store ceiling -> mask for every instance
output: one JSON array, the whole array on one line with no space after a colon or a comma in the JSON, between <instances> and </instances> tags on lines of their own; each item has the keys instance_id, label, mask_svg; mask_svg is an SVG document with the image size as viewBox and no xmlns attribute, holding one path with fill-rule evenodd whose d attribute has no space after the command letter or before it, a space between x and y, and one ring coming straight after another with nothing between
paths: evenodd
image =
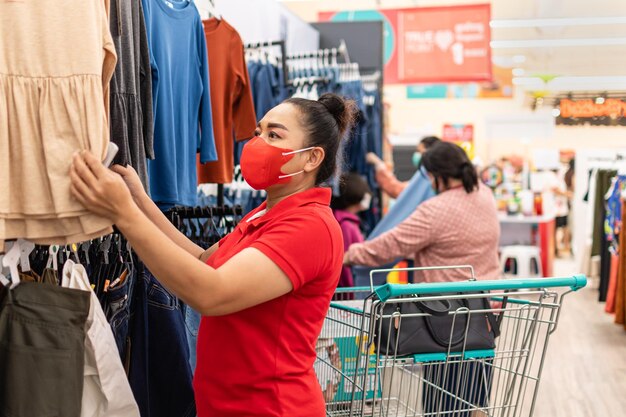
<instances>
[{"instance_id":1,"label":"store ceiling","mask_svg":"<svg viewBox=\"0 0 626 417\"><path fill-rule=\"evenodd\" d=\"M599 91L606 90L626 90L626 0L491 0L493 25L492 32L494 63L516 69L515 75L521 77L531 77L538 74L571 77L586 77L578 79L573 87L577 90ZM341 2L341 9L386 8L482 3L480 0L345 0ZM318 0L300 1L293 2L301 4L297 8L310 7L318 10L337 10L337 1ZM524 41L525 46L519 48L509 41ZM568 83L560 83L559 90L567 89ZM532 45L533 41L539 41L545 45ZM565 42L574 46L557 46ZM285 1L287 6L292 2Z\"/></svg>"},{"instance_id":2,"label":"store ceiling","mask_svg":"<svg viewBox=\"0 0 626 417\"><path fill-rule=\"evenodd\" d=\"M506 25L505 19L533 19L539 22L559 24L559 22L546 22L545 19L560 18L565 25L548 27L501 28L497 27L492 28L492 40L498 43L511 40L582 40L578 46L559 46L541 47L533 46L522 48L496 48L493 52L496 62L510 62L514 56L525 56L525 61L514 66L524 69L526 75L539 74L551 74L565 76L626 76L626 15L626 0L599 0L595 1L581 0L492 0L492 14L495 21ZM599 18L622 17L621 21L613 19L617 24L607 24ZM592 40L601 38L608 40L594 45ZM611 42L620 43L619 45L606 45Z\"/></svg>"}]
</instances>

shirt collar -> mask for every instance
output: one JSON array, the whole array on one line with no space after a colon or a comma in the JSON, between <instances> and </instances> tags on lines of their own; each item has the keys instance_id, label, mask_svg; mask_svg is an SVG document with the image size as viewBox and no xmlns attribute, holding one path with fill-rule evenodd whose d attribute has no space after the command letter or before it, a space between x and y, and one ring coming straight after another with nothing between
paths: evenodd
<instances>
[{"instance_id":1,"label":"shirt collar","mask_svg":"<svg viewBox=\"0 0 626 417\"><path fill-rule=\"evenodd\" d=\"M244 226L246 230L248 226L258 226L295 208L302 207L311 204L317 204L329 206L332 194L330 188L317 187L289 196L281 201L272 208L267 210L267 202L263 202L259 207L248 214L239 224ZM266 210L268 211L262 216L254 218L258 213Z\"/></svg>"},{"instance_id":2,"label":"shirt collar","mask_svg":"<svg viewBox=\"0 0 626 417\"><path fill-rule=\"evenodd\" d=\"M267 213L267 210L266 209L258 211L257 211L245 221L248 223L258 218L259 218Z\"/></svg>"}]
</instances>

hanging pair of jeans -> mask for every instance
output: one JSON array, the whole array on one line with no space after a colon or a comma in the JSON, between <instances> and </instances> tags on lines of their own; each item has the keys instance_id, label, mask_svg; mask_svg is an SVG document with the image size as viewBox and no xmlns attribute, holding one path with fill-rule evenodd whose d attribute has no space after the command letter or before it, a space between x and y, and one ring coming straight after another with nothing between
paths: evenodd
<instances>
[{"instance_id":1,"label":"hanging pair of jeans","mask_svg":"<svg viewBox=\"0 0 626 417\"><path fill-rule=\"evenodd\" d=\"M31 282L23 282L14 289L0 288L0 415L15 417L49 416L80 417L82 400L85 345L85 325L90 307L90 296L88 292Z\"/></svg>"},{"instance_id":2,"label":"hanging pair of jeans","mask_svg":"<svg viewBox=\"0 0 626 417\"><path fill-rule=\"evenodd\" d=\"M131 308L130 331L130 367L129 378L132 389L140 409L142 417L192 417L196 415L194 394L192 384L192 373L189 361L189 348L187 340L185 322L181 304L178 299L162 286L154 276L144 266L138 266L139 272L135 286Z\"/></svg>"},{"instance_id":3,"label":"hanging pair of jeans","mask_svg":"<svg viewBox=\"0 0 626 417\"><path fill-rule=\"evenodd\" d=\"M132 297L132 293L136 280L137 272L132 263L127 263L125 271L118 278L120 282L116 284L114 280L106 292L104 309L107 319L111 326L120 356L124 362L126 362L128 337L129 333L130 307Z\"/></svg>"},{"instance_id":4,"label":"hanging pair of jeans","mask_svg":"<svg viewBox=\"0 0 626 417\"><path fill-rule=\"evenodd\" d=\"M196 364L197 362L196 358L197 344L197 337L201 320L201 315L189 306L187 305L183 305L183 309L187 339L189 350L189 363L191 368L192 374L195 373Z\"/></svg>"}]
</instances>

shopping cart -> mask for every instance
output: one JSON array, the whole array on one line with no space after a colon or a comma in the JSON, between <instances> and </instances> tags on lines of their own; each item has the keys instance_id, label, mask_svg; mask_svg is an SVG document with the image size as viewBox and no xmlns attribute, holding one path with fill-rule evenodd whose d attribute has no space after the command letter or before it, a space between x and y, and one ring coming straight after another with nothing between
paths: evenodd
<instances>
[{"instance_id":1,"label":"shopping cart","mask_svg":"<svg viewBox=\"0 0 626 417\"><path fill-rule=\"evenodd\" d=\"M331 303L317 347L315 367L327 403L327 416L343 416L500 417L532 416L549 339L556 329L563 300L566 295L586 286L586 278L581 275L565 278L516 279L492 281L467 281L405 285L387 284L373 290L369 287L338 289L336 300ZM415 317L433 317L427 313L403 314L402 303L437 302L450 304L454 300L482 300L484 308L476 309L462 307L446 312L450 323L450 341L455 334L455 348L448 346L436 352L405 353L400 350L398 341L385 336L383 332L410 332ZM498 330L489 325L489 331L500 330L492 348L467 350L467 342L458 343L458 333L468 341L472 320L484 320L488 314L493 314ZM407 272L449 268L407 268ZM387 273L391 270L378 270L371 274Z\"/></svg>"}]
</instances>

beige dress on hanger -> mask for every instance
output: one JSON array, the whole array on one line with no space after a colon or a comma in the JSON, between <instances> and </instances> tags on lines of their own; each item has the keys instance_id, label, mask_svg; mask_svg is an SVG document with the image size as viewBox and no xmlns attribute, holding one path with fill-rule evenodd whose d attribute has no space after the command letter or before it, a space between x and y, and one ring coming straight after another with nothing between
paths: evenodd
<instances>
[{"instance_id":1,"label":"beige dress on hanger","mask_svg":"<svg viewBox=\"0 0 626 417\"><path fill-rule=\"evenodd\" d=\"M104 159L109 139L108 114L108 95L109 83L116 64L116 54L109 29L107 0L41 0L35 1L15 0L0 2L0 251L6 239L25 238L39 244L65 244L87 240L111 232L111 221L90 213L71 196L69 170L74 152L87 149Z\"/></svg>"}]
</instances>

